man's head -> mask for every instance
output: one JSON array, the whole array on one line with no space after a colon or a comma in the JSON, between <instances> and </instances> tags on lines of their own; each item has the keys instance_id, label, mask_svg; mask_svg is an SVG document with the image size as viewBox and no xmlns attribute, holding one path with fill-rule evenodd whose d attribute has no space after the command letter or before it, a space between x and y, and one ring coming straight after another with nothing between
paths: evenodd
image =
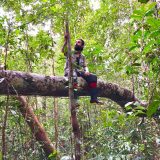
<instances>
[{"instance_id":1,"label":"man's head","mask_svg":"<svg viewBox=\"0 0 160 160\"><path fill-rule=\"evenodd\" d=\"M84 47L84 44L85 46L84 40L80 39L77 39L75 44L74 49L77 51L82 51Z\"/></svg>"}]
</instances>

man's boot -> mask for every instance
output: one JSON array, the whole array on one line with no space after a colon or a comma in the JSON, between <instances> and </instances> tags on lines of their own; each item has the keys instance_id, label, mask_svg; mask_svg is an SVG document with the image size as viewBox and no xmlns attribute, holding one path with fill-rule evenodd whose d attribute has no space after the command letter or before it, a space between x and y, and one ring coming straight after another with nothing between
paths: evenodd
<instances>
[{"instance_id":1,"label":"man's boot","mask_svg":"<svg viewBox=\"0 0 160 160\"><path fill-rule=\"evenodd\" d=\"M103 104L103 103L99 101L97 97L98 93L98 89L96 88L90 88L89 90L91 98L90 103L92 103L101 104L99 105Z\"/></svg>"}]
</instances>

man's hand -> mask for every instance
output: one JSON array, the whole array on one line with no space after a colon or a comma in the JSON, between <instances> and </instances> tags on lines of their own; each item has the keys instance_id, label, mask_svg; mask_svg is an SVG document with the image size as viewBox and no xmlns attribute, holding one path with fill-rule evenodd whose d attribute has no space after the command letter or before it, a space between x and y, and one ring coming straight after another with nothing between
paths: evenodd
<instances>
[{"instance_id":1,"label":"man's hand","mask_svg":"<svg viewBox=\"0 0 160 160\"><path fill-rule=\"evenodd\" d=\"M69 36L69 34L67 33L65 33L64 38L64 42L61 52L62 50L62 54L63 52L65 56L67 56L67 52L66 48L67 44L67 40Z\"/></svg>"},{"instance_id":2,"label":"man's hand","mask_svg":"<svg viewBox=\"0 0 160 160\"><path fill-rule=\"evenodd\" d=\"M87 76L91 74L89 72L85 72L84 75Z\"/></svg>"}]
</instances>

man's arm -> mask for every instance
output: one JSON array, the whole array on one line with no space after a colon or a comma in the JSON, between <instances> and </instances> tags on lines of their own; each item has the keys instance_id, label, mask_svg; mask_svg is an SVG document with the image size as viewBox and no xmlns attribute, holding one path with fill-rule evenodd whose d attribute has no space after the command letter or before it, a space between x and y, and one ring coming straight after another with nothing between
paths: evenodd
<instances>
[{"instance_id":1,"label":"man's arm","mask_svg":"<svg viewBox=\"0 0 160 160\"><path fill-rule=\"evenodd\" d=\"M89 71L89 69L88 69L85 57L84 58L84 68L85 74L86 76L90 74Z\"/></svg>"}]
</instances>

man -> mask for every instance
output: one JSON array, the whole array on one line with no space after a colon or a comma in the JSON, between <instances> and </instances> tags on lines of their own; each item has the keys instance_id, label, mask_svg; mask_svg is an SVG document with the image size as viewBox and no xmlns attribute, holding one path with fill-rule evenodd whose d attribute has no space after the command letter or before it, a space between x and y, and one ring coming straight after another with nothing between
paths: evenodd
<instances>
[{"instance_id":1,"label":"man","mask_svg":"<svg viewBox=\"0 0 160 160\"><path fill-rule=\"evenodd\" d=\"M83 40L81 39L77 39L74 47L74 51L72 55L71 54L72 58L73 68L73 75L75 80L77 77L81 77L86 80L89 88L89 92L91 97L90 102L91 103L102 104L97 98L98 91L97 86L97 76L93 74L89 73L88 66L87 68L85 57L82 53L85 44ZM67 56L67 52L66 48L67 44L67 35L65 35L65 41L63 46L62 51L66 57L65 72L64 76L68 76L69 70L69 65Z\"/></svg>"}]
</instances>

